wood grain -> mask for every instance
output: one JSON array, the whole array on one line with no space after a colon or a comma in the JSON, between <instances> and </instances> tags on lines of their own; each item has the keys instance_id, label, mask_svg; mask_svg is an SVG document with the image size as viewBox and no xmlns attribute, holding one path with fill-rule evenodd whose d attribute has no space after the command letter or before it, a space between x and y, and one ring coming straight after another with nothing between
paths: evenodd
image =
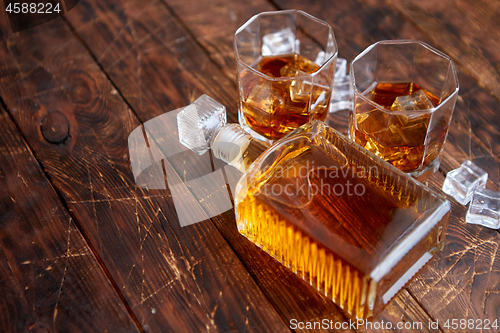
<instances>
[{"instance_id":1,"label":"wood grain","mask_svg":"<svg viewBox=\"0 0 500 333\"><path fill-rule=\"evenodd\" d=\"M396 9L410 22L426 35L426 37L448 54L459 64L467 74L475 78L482 87L500 99L500 28L500 3L496 1L474 0L460 0L456 1L446 0L437 2L430 0L419 1L411 0L385 0L389 5Z\"/></svg>"},{"instance_id":2,"label":"wood grain","mask_svg":"<svg viewBox=\"0 0 500 333\"><path fill-rule=\"evenodd\" d=\"M0 107L0 290L1 296L0 301L0 332L85 332L98 331L103 332L108 330L134 332L140 331L103 271L83 237L47 179L4 109ZM92 317L84 314L93 313Z\"/></svg>"},{"instance_id":3,"label":"wood grain","mask_svg":"<svg viewBox=\"0 0 500 333\"><path fill-rule=\"evenodd\" d=\"M0 45L2 64L0 92L7 106L37 158L68 205L75 222L87 236L93 249L97 253L145 331L203 331L208 330L231 331L285 331L286 327L217 230L210 221L183 228L178 223L170 194L165 190L144 190L135 185L128 156L127 137L140 123L78 40L60 18L44 25L10 37ZM40 124L45 117L54 112L60 112L67 121L69 132L65 139L56 143L45 137ZM54 126L55 131L64 131L65 126Z\"/></svg>"},{"instance_id":4,"label":"wood grain","mask_svg":"<svg viewBox=\"0 0 500 333\"><path fill-rule=\"evenodd\" d=\"M233 36L237 29L253 16L261 12L276 10L276 7L268 1L263 0L251 1L238 1L216 0L210 2L210 6L190 3L182 0L164 0L165 4L172 10L179 19L188 29L190 33L195 37L197 42L204 48L211 58L224 72L234 83L236 79L236 67L233 43Z\"/></svg>"}]
</instances>

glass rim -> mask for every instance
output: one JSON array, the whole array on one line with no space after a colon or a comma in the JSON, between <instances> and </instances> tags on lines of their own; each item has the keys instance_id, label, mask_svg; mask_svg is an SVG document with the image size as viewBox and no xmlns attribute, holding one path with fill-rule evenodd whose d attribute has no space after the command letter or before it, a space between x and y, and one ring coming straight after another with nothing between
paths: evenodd
<instances>
[{"instance_id":1,"label":"glass rim","mask_svg":"<svg viewBox=\"0 0 500 333\"><path fill-rule=\"evenodd\" d=\"M453 60L446 54L424 42L418 40L406 39L399 40L383 40L372 44L354 58L350 65L350 70L349 74L352 88L355 95L381 111L388 113L388 114L409 115L433 113L450 100L458 95L459 89L459 83L456 68ZM456 86L455 90L445 99L433 108L417 110L410 110L392 111L365 97L356 87L353 64L360 59L376 46L387 44L385 45L395 44L418 44L441 57L449 61L450 67Z\"/></svg>"},{"instance_id":2,"label":"glass rim","mask_svg":"<svg viewBox=\"0 0 500 333\"><path fill-rule=\"evenodd\" d=\"M292 80L298 78L314 77L326 67L334 59L338 58L338 48L334 32L330 24L301 10L293 9L287 9L289 10L266 11L254 15L236 30L233 36L233 46L235 54L235 58L237 63L242 65L252 72L269 81L279 81ZM317 70L312 73L293 76L281 77L271 77L255 69L240 59L240 57L237 51L236 40L236 35L242 31L252 22L260 16L268 16L286 14L288 13L298 13L327 27L329 31L329 35L331 35L333 40L333 44L335 52L332 53Z\"/></svg>"}]
</instances>

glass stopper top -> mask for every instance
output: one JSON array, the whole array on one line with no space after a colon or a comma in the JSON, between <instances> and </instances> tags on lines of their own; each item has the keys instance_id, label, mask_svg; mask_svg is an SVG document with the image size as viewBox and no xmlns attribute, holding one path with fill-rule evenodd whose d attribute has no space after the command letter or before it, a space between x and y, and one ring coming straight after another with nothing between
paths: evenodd
<instances>
[{"instance_id":1,"label":"glass stopper top","mask_svg":"<svg viewBox=\"0 0 500 333\"><path fill-rule=\"evenodd\" d=\"M177 116L179 141L186 147L200 155L204 154L210 147L211 140L216 130L226 124L226 107L205 94L192 103L184 108Z\"/></svg>"}]
</instances>

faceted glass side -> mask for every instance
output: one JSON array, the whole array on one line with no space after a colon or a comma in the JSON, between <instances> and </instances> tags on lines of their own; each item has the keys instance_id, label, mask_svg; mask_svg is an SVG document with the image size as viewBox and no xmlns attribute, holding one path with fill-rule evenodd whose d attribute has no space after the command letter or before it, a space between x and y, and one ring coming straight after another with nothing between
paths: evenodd
<instances>
[{"instance_id":1,"label":"faceted glass side","mask_svg":"<svg viewBox=\"0 0 500 333\"><path fill-rule=\"evenodd\" d=\"M329 109L330 113L336 112L340 110L351 110L352 108L351 83L350 76L346 75L347 63L346 59L341 58L337 58L337 62L335 70L333 87Z\"/></svg>"},{"instance_id":2,"label":"faceted glass side","mask_svg":"<svg viewBox=\"0 0 500 333\"><path fill-rule=\"evenodd\" d=\"M238 72L239 104L239 121L241 126L254 137L271 143L279 139L312 119L325 120L328 114L337 56L337 48L332 29L328 24L299 10L283 10L285 11L265 12L254 16L235 32L234 39L234 46Z\"/></svg>"},{"instance_id":3,"label":"faceted glass side","mask_svg":"<svg viewBox=\"0 0 500 333\"><path fill-rule=\"evenodd\" d=\"M327 296L354 318L364 318L376 316L413 275L438 251L442 248L449 217L450 202L377 157L367 152L329 127L317 120L295 131L265 152L251 167L242 180L235 200L238 231Z\"/></svg>"}]
</instances>

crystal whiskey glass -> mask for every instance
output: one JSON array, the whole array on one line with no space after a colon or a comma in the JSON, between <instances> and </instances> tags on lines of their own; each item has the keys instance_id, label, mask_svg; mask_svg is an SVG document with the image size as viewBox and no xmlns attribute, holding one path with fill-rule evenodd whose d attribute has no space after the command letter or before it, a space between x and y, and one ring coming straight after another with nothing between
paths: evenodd
<instances>
[{"instance_id":1,"label":"crystal whiskey glass","mask_svg":"<svg viewBox=\"0 0 500 333\"><path fill-rule=\"evenodd\" d=\"M265 12L254 16L236 31L234 38L234 47L238 73L239 107L239 121L241 126L255 137L268 142L276 141L295 129L313 119L325 120L328 115L337 56L337 46L332 29L327 23L299 10L283 10L285 11Z\"/></svg>"},{"instance_id":2,"label":"crystal whiskey glass","mask_svg":"<svg viewBox=\"0 0 500 333\"><path fill-rule=\"evenodd\" d=\"M411 40L392 40L378 42L372 45L355 58L351 65L350 73L354 95L354 107L350 114L350 125L349 134L351 139L398 168L420 180L424 180L438 169L441 155L447 135L459 89L457 75L453 61L445 54L422 42Z\"/></svg>"}]
</instances>

